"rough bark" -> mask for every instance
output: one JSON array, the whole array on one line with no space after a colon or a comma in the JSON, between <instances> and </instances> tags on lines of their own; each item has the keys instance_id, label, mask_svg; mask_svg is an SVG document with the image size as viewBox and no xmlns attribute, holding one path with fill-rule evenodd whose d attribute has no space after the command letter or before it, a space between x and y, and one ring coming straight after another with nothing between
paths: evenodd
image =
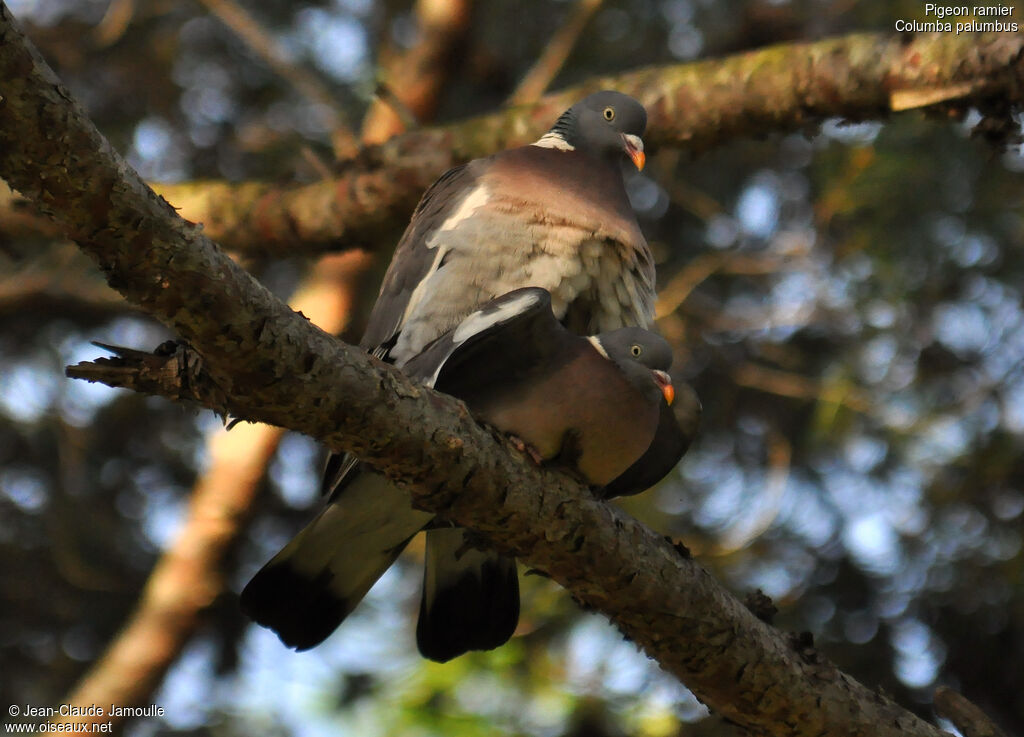
<instances>
[{"instance_id":1,"label":"rough bark","mask_svg":"<svg viewBox=\"0 0 1024 737\"><path fill-rule=\"evenodd\" d=\"M537 139L565 108L590 91L611 87L636 96L649 110L648 149L680 145L695 153L737 138L802 128L835 116L853 119L884 118L893 111L941 104L961 109L997 98L1004 102L1021 101L1023 33L899 36L891 34L857 34L829 40L781 45L715 60L646 69L599 79L545 97L538 104L515 107L453 124L410 132L379 146L366 147L353 158L338 163L338 174L331 180L285 187L265 182L194 182L156 187L189 220L203 223L206 234L230 250L283 254L381 246L381 237L405 222L422 191L444 170L464 161ZM0 225L9 235L23 237L48 228L25 217L24 211L9 212L11 200L0 193Z\"/></svg>"},{"instance_id":2,"label":"rough bark","mask_svg":"<svg viewBox=\"0 0 1024 737\"><path fill-rule=\"evenodd\" d=\"M598 501L568 476L535 468L492 432L478 425L459 402L411 383L404 375L324 333L281 303L147 188L95 130L0 6L0 78L6 80L0 111L0 174L54 217L60 218L81 248L97 260L111 284L127 298L174 329L203 356L205 371L237 416L290 427L322 440L335 449L352 451L409 489L416 504L487 534L495 543L549 574L585 604L602 611L667 670L677 676L711 707L755 735L939 735L944 733L837 670L803 638L788 638L759 620L680 549L621 512Z\"/></svg>"}]
</instances>

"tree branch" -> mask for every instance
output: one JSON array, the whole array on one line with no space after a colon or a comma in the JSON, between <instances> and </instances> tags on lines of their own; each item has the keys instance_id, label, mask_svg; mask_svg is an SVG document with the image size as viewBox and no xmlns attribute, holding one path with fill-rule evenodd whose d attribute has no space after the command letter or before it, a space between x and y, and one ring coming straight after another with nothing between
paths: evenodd
<instances>
[{"instance_id":1,"label":"tree branch","mask_svg":"<svg viewBox=\"0 0 1024 737\"><path fill-rule=\"evenodd\" d=\"M352 451L410 491L415 504L485 533L501 547L551 575L585 604L603 611L633 640L710 706L755 735L939 735L944 733L838 671L803 638L786 638L756 618L684 553L628 516L594 498L569 476L538 470L470 416L460 402L414 384L399 371L337 341L282 304L143 184L102 138L11 21L8 9L0 4L0 77L6 80L0 111L0 174L54 217L60 217L80 247L95 258L114 287L179 333L203 356L205 370L236 416L288 426L322 440L332 448Z\"/></svg>"},{"instance_id":2,"label":"tree branch","mask_svg":"<svg viewBox=\"0 0 1024 737\"><path fill-rule=\"evenodd\" d=\"M958 692L946 687L938 687L934 695L934 704L938 714L952 722L965 737L1007 737L1006 733L987 716L981 709Z\"/></svg>"},{"instance_id":3,"label":"tree branch","mask_svg":"<svg viewBox=\"0 0 1024 737\"><path fill-rule=\"evenodd\" d=\"M90 264L81 252L71 244L62 244L37 257L24 259L17 256L9 263L0 263L0 269L8 272L0 280L0 317L49 314L74 312L80 321L88 319L105 319L117 314L123 314L127 308L122 298L94 273L83 278L82 269L90 269Z\"/></svg>"},{"instance_id":4,"label":"tree branch","mask_svg":"<svg viewBox=\"0 0 1024 737\"><path fill-rule=\"evenodd\" d=\"M600 7L604 0L577 0L564 23L554 34L537 60L520 82L510 98L511 104L525 104L535 102L549 86L563 66L587 24Z\"/></svg>"},{"instance_id":5,"label":"tree branch","mask_svg":"<svg viewBox=\"0 0 1024 737\"><path fill-rule=\"evenodd\" d=\"M422 121L434 118L444 82L449 78L452 67L460 58L458 52L465 42L469 29L473 6L472 0L417 0L415 10L419 39L408 52L388 59L380 73L381 81L396 104ZM380 144L409 128L401 114L380 95L369 108L363 120L362 139L364 144Z\"/></svg>"},{"instance_id":6,"label":"tree branch","mask_svg":"<svg viewBox=\"0 0 1024 737\"><path fill-rule=\"evenodd\" d=\"M595 80L546 97L536 105L517 107L450 125L414 131L367 149L342 164L334 180L286 187L267 182L194 182L156 187L191 221L204 223L205 233L229 249L253 253L288 254L343 249L376 243L399 222L404 222L422 192L446 169L464 161L536 139L564 109L590 91L610 86L639 98L649 111L648 147L683 146L698 152L736 138L801 128L835 116L857 119L884 118L896 109L919 104L925 94L962 109L996 97L1018 103L1022 100L1022 57L1024 33L962 34L905 35L859 34L822 41L781 45L717 60L653 68ZM19 218L11 235L26 236L26 222ZM8 220L0 210L0 224Z\"/></svg>"}]
</instances>

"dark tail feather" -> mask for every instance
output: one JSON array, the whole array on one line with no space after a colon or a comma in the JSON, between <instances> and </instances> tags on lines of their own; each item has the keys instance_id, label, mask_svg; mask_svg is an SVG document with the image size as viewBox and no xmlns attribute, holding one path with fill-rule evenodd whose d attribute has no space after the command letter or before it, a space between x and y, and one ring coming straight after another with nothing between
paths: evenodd
<instances>
[{"instance_id":1,"label":"dark tail feather","mask_svg":"<svg viewBox=\"0 0 1024 737\"><path fill-rule=\"evenodd\" d=\"M440 528L428 531L424 586L417 629L417 646L424 657L439 662L445 662L470 650L491 650L507 642L517 626L519 614L519 589L515 560L491 550L483 551L465 546L463 529L456 528Z\"/></svg>"},{"instance_id":2,"label":"dark tail feather","mask_svg":"<svg viewBox=\"0 0 1024 737\"><path fill-rule=\"evenodd\" d=\"M300 650L306 650L319 644L335 630L354 607L354 603L335 596L330 588L331 572L325 568L319 577L307 578L288 562L274 559L258 572L242 591L239 604L243 612L257 623L274 631L287 646Z\"/></svg>"},{"instance_id":3,"label":"dark tail feather","mask_svg":"<svg viewBox=\"0 0 1024 737\"><path fill-rule=\"evenodd\" d=\"M411 538L431 520L431 514L412 509L408 494L372 471L355 474L316 518L255 575L242 592L240 602L242 610L256 622L275 631L286 645L301 650L313 647L329 636L362 599L372 586L395 560Z\"/></svg>"}]
</instances>

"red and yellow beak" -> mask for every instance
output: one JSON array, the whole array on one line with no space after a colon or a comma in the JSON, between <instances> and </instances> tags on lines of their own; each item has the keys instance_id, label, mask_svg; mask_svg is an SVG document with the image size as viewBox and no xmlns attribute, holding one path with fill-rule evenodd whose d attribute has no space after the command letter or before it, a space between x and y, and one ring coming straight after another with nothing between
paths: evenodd
<instances>
[{"instance_id":1,"label":"red and yellow beak","mask_svg":"<svg viewBox=\"0 0 1024 737\"><path fill-rule=\"evenodd\" d=\"M629 134L622 134L624 150L639 171L643 170L645 163L644 145L641 138L635 135Z\"/></svg>"},{"instance_id":2,"label":"red and yellow beak","mask_svg":"<svg viewBox=\"0 0 1024 737\"><path fill-rule=\"evenodd\" d=\"M671 406L675 397L675 391L672 382L671 376L666 372L655 369L652 373L656 382L661 390L667 404Z\"/></svg>"}]
</instances>

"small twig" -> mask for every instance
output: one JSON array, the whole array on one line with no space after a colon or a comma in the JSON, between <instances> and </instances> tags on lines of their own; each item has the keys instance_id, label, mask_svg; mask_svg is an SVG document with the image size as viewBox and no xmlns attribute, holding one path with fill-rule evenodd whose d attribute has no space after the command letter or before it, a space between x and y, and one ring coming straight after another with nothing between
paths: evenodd
<instances>
[{"instance_id":1,"label":"small twig","mask_svg":"<svg viewBox=\"0 0 1024 737\"><path fill-rule=\"evenodd\" d=\"M97 46L104 47L112 45L122 37L129 26L135 12L136 7L135 0L112 0L102 18L93 30L93 37Z\"/></svg>"},{"instance_id":2,"label":"small twig","mask_svg":"<svg viewBox=\"0 0 1024 737\"><path fill-rule=\"evenodd\" d=\"M975 85L972 81L949 85L893 90L890 94L890 109L896 112L933 105L967 97L973 93Z\"/></svg>"},{"instance_id":3,"label":"small twig","mask_svg":"<svg viewBox=\"0 0 1024 737\"><path fill-rule=\"evenodd\" d=\"M669 281L667 285L659 292L656 315L658 319L675 312L700 284L714 274L721 272L737 275L762 275L776 273L797 268L789 260L774 256L745 256L732 253L706 253L695 258Z\"/></svg>"},{"instance_id":4,"label":"small twig","mask_svg":"<svg viewBox=\"0 0 1024 737\"><path fill-rule=\"evenodd\" d=\"M365 145L382 143L404 131L414 130L420 121L432 120L435 116L443 87L462 59L459 52L468 37L473 7L473 0L416 0L414 11L420 39L411 49L389 55L383 48L378 58L387 59L377 74L379 82L374 100L364 116L361 135Z\"/></svg>"},{"instance_id":5,"label":"small twig","mask_svg":"<svg viewBox=\"0 0 1024 737\"><path fill-rule=\"evenodd\" d=\"M204 5L242 39L256 55L260 58L276 73L288 81L302 94L316 104L325 124L332 133L335 154L338 158L351 157L358 149L356 139L346 124L344 112L337 106L336 97L315 75L289 60L286 53L248 12L232 0L200 0Z\"/></svg>"},{"instance_id":6,"label":"small twig","mask_svg":"<svg viewBox=\"0 0 1024 737\"><path fill-rule=\"evenodd\" d=\"M117 293L102 282L85 279L72 279L66 272L55 270L51 272L34 273L18 272L0 282L0 315L16 314L20 311L40 309L41 304L72 304L83 311L105 314L116 311L133 311Z\"/></svg>"},{"instance_id":7,"label":"small twig","mask_svg":"<svg viewBox=\"0 0 1024 737\"><path fill-rule=\"evenodd\" d=\"M522 80L510 98L510 104L526 104L534 102L541 96L558 74L587 24L602 4L602 0L578 0L565 22L556 32L547 45L544 51Z\"/></svg>"},{"instance_id":8,"label":"small twig","mask_svg":"<svg viewBox=\"0 0 1024 737\"><path fill-rule=\"evenodd\" d=\"M724 209L720 202L700 189L683 180L672 177L667 183L661 179L661 183L666 186L671 201L706 223L713 217L722 213Z\"/></svg>"},{"instance_id":9,"label":"small twig","mask_svg":"<svg viewBox=\"0 0 1024 737\"><path fill-rule=\"evenodd\" d=\"M936 712L942 717L952 722L965 737L1007 737L1006 733L987 716L981 709L959 693L947 687L940 686L935 692L933 701Z\"/></svg>"},{"instance_id":10,"label":"small twig","mask_svg":"<svg viewBox=\"0 0 1024 737\"><path fill-rule=\"evenodd\" d=\"M396 131L396 134L400 132L408 132L419 127L420 123L413 112L391 88L386 82L379 81L374 92L375 99L390 109L397 117L402 127L402 131Z\"/></svg>"},{"instance_id":11,"label":"small twig","mask_svg":"<svg viewBox=\"0 0 1024 737\"><path fill-rule=\"evenodd\" d=\"M844 406L856 412L867 415L875 415L877 411L873 403L864 391L845 382L838 385L830 385L816 379L747 362L738 367L732 374L733 380L739 385L765 392L796 399L826 402L839 406Z\"/></svg>"},{"instance_id":12,"label":"small twig","mask_svg":"<svg viewBox=\"0 0 1024 737\"><path fill-rule=\"evenodd\" d=\"M330 180L334 173L326 161L318 155L308 146L303 146L300 151L302 157L317 173L321 181Z\"/></svg>"},{"instance_id":13,"label":"small twig","mask_svg":"<svg viewBox=\"0 0 1024 737\"><path fill-rule=\"evenodd\" d=\"M768 472L763 493L759 494L760 508L753 510L754 514L750 517L742 516L720 534L718 542L705 552L710 555L719 556L729 555L744 548L768 530L779 514L789 478L792 458L792 447L785 435L772 431L768 438Z\"/></svg>"},{"instance_id":14,"label":"small twig","mask_svg":"<svg viewBox=\"0 0 1024 737\"><path fill-rule=\"evenodd\" d=\"M219 414L226 415L225 404L226 396L213 379L204 371L202 357L187 344L176 341L168 341L149 352L94 342L96 346L112 352L114 357L104 357L67 367L65 373L68 377L102 383L115 388L126 388L138 392L166 397L176 401L187 400L218 408Z\"/></svg>"},{"instance_id":15,"label":"small twig","mask_svg":"<svg viewBox=\"0 0 1024 737\"><path fill-rule=\"evenodd\" d=\"M691 261L678 273L671 280L659 293L656 310L656 318L661 318L674 313L689 296L697 286L703 282L721 268L724 262L719 254L702 254Z\"/></svg>"}]
</instances>

